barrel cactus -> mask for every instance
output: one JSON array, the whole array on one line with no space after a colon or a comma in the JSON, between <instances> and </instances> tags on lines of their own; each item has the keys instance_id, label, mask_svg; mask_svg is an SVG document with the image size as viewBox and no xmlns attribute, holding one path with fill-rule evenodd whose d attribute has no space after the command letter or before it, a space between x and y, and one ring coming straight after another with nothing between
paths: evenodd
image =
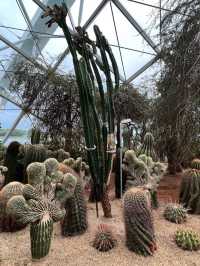
<instances>
[{"instance_id":1,"label":"barrel cactus","mask_svg":"<svg viewBox=\"0 0 200 266\"><path fill-rule=\"evenodd\" d=\"M135 187L130 189L125 193L123 201L123 206L125 226L126 240L126 244L129 250L133 251L141 255L145 256L152 255L156 249L156 245L154 232L153 221L151 211L151 203L150 196L148 191L143 188Z\"/></svg>"},{"instance_id":2,"label":"barrel cactus","mask_svg":"<svg viewBox=\"0 0 200 266\"><path fill-rule=\"evenodd\" d=\"M26 225L16 220L16 217L12 216L12 215L7 213L6 208L7 203L10 198L17 195L22 195L24 186L22 183L18 182L11 182L4 186L0 192L0 231L12 232L19 230L25 227Z\"/></svg>"},{"instance_id":3,"label":"barrel cactus","mask_svg":"<svg viewBox=\"0 0 200 266\"><path fill-rule=\"evenodd\" d=\"M40 142L41 132L39 128L33 128L31 131L31 144L39 144Z\"/></svg>"},{"instance_id":4,"label":"barrel cactus","mask_svg":"<svg viewBox=\"0 0 200 266\"><path fill-rule=\"evenodd\" d=\"M164 217L169 221L178 224L185 222L187 219L187 209L185 209L182 205L178 204L175 204L171 203L167 205L164 211Z\"/></svg>"},{"instance_id":5,"label":"barrel cactus","mask_svg":"<svg viewBox=\"0 0 200 266\"><path fill-rule=\"evenodd\" d=\"M193 159L191 163L191 168L194 169L200 170L200 159Z\"/></svg>"},{"instance_id":6,"label":"barrel cactus","mask_svg":"<svg viewBox=\"0 0 200 266\"><path fill-rule=\"evenodd\" d=\"M11 214L17 218L20 222L25 223L30 223L30 229L31 249L32 259L36 260L40 259L46 256L49 252L50 248L53 229L53 222L57 222L63 218L65 214L65 210L58 207L56 205L53 201L50 201L46 198L40 197L36 197L37 193L37 189L33 187L31 189L29 184L29 187L24 193L29 200L27 200L21 195L14 196L8 201L7 206L7 212Z\"/></svg>"},{"instance_id":7,"label":"barrel cactus","mask_svg":"<svg viewBox=\"0 0 200 266\"><path fill-rule=\"evenodd\" d=\"M200 214L200 192L199 194L200 188L200 171L195 169L187 169L183 174L183 176L180 189L179 200L182 205L189 210L190 213L199 214Z\"/></svg>"},{"instance_id":8,"label":"barrel cactus","mask_svg":"<svg viewBox=\"0 0 200 266\"><path fill-rule=\"evenodd\" d=\"M200 238L198 234L197 233L190 230L178 230L175 235L175 241L178 246L184 250L195 251L200 249Z\"/></svg>"},{"instance_id":9,"label":"barrel cactus","mask_svg":"<svg viewBox=\"0 0 200 266\"><path fill-rule=\"evenodd\" d=\"M97 231L95 235L95 237L93 241L93 247L97 249L97 250L102 252L106 252L110 250L116 246L117 241L113 235L112 231L109 227L108 225L104 224L100 224L98 227Z\"/></svg>"},{"instance_id":10,"label":"barrel cactus","mask_svg":"<svg viewBox=\"0 0 200 266\"><path fill-rule=\"evenodd\" d=\"M57 191L56 196L62 198L62 196L65 200L64 205L66 212L66 214L63 221L61 225L62 229L62 235L65 236L72 236L79 235L85 232L87 228L88 224L87 223L87 209L86 202L84 197L84 193L83 189L82 182L70 174L67 174L64 178L62 183L57 189ZM76 186L74 180L76 179L77 181ZM64 193L62 192L65 191Z\"/></svg>"}]
</instances>

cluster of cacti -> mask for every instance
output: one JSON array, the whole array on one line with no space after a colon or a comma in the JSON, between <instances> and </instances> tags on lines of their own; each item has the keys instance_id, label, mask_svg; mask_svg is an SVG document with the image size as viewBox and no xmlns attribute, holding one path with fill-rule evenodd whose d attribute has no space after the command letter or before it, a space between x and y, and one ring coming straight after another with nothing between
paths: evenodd
<instances>
[{"instance_id":1,"label":"cluster of cacti","mask_svg":"<svg viewBox=\"0 0 200 266\"><path fill-rule=\"evenodd\" d=\"M139 154L144 154L151 157L154 160L156 160L156 154L154 148L154 138L152 134L153 133L147 132L144 137L144 140L142 145L139 151Z\"/></svg>"},{"instance_id":2,"label":"cluster of cacti","mask_svg":"<svg viewBox=\"0 0 200 266\"><path fill-rule=\"evenodd\" d=\"M191 163L191 168L193 169L200 170L200 159L196 158L197 159L193 159Z\"/></svg>"},{"instance_id":3,"label":"cluster of cacti","mask_svg":"<svg viewBox=\"0 0 200 266\"><path fill-rule=\"evenodd\" d=\"M11 232L19 230L25 227L26 225L16 220L16 218L11 215L7 213L6 208L7 203L9 199L13 196L18 195L22 195L24 186L22 183L18 182L11 182L4 186L0 192L0 232L2 232L6 231Z\"/></svg>"},{"instance_id":4,"label":"cluster of cacti","mask_svg":"<svg viewBox=\"0 0 200 266\"><path fill-rule=\"evenodd\" d=\"M164 217L169 221L177 224L184 223L187 219L187 209L185 209L182 205L178 204L169 203L165 208L164 213Z\"/></svg>"},{"instance_id":5,"label":"cluster of cacti","mask_svg":"<svg viewBox=\"0 0 200 266\"><path fill-rule=\"evenodd\" d=\"M33 128L31 131L31 143L32 145L37 144L41 143L40 142L41 132L39 128Z\"/></svg>"},{"instance_id":6,"label":"cluster of cacti","mask_svg":"<svg viewBox=\"0 0 200 266\"><path fill-rule=\"evenodd\" d=\"M63 218L65 214L65 210L58 207L56 205L52 200L49 200L40 196L40 192L37 192L37 189L28 184L29 185L25 185L22 194L24 195L19 195L11 197L7 203L7 212L18 219L22 223L26 223L24 224L30 223L30 229L31 247L32 259L38 259L42 258L48 254L49 252L51 241L53 229L53 222L59 221Z\"/></svg>"},{"instance_id":7,"label":"cluster of cacti","mask_svg":"<svg viewBox=\"0 0 200 266\"><path fill-rule=\"evenodd\" d=\"M123 161L123 169L127 174L127 188L131 186L140 186L148 183L150 175L149 170L147 166L142 160L138 159L134 151L133 150L129 150L125 152L125 153Z\"/></svg>"},{"instance_id":8,"label":"cluster of cacti","mask_svg":"<svg viewBox=\"0 0 200 266\"><path fill-rule=\"evenodd\" d=\"M87 221L87 208L83 189L82 182L71 175L67 174L64 179L62 185L63 186L59 185L57 189L56 197L60 198L61 201L63 196L64 198L64 205L66 212L66 214L63 221L61 225L62 229L62 235L65 236L72 236L79 235L85 232L86 231L88 226Z\"/></svg>"},{"instance_id":9,"label":"cluster of cacti","mask_svg":"<svg viewBox=\"0 0 200 266\"><path fill-rule=\"evenodd\" d=\"M59 161L57 162L62 162L66 159L70 158L70 153L65 151L66 150L60 149L59 150L53 151L51 155L51 157L55 158Z\"/></svg>"},{"instance_id":10,"label":"cluster of cacti","mask_svg":"<svg viewBox=\"0 0 200 266\"><path fill-rule=\"evenodd\" d=\"M138 188L132 188L127 191L124 196L123 202L124 220L125 224L126 242L128 249L137 253L145 256L152 255L156 249L155 235L154 234L153 220L152 218L150 196L148 191L142 188L136 187Z\"/></svg>"},{"instance_id":11,"label":"cluster of cacti","mask_svg":"<svg viewBox=\"0 0 200 266\"><path fill-rule=\"evenodd\" d=\"M178 246L184 250L195 251L200 249L200 238L198 234L197 233L190 230L178 230L175 235L175 241Z\"/></svg>"},{"instance_id":12,"label":"cluster of cacti","mask_svg":"<svg viewBox=\"0 0 200 266\"><path fill-rule=\"evenodd\" d=\"M180 190L179 199L180 203L186 208L187 208L190 213L199 214L200 214L200 170L192 169L187 169L183 174Z\"/></svg>"},{"instance_id":13,"label":"cluster of cacti","mask_svg":"<svg viewBox=\"0 0 200 266\"><path fill-rule=\"evenodd\" d=\"M72 56L74 65L75 73L79 90L81 113L85 137L86 146L91 173L96 191L99 191L101 197L104 193L104 185L105 185L109 174L112 155L107 151L107 147L109 136L113 135L114 131L114 117L115 115L113 103L113 92L119 88L119 73L116 61L109 45L106 39L96 25L94 27L94 31L96 38L96 42L90 40L84 29L79 26L76 29L78 34L72 35L66 23L66 18L68 11L67 6L64 4L60 7L56 5L52 8L48 8L42 17L50 16L51 17L47 24L50 27L55 22L61 27L68 43L68 46ZM100 110L98 113L96 107L97 105L95 97L96 93L96 88L97 86L100 97ZM102 60L102 67L98 64L95 57L98 49ZM111 74L111 69L109 65L110 60L114 73L115 85L113 85ZM101 70L106 78L106 83L107 89L105 90L103 86L102 75ZM81 60L78 59L78 54L81 55Z\"/></svg>"},{"instance_id":14,"label":"cluster of cacti","mask_svg":"<svg viewBox=\"0 0 200 266\"><path fill-rule=\"evenodd\" d=\"M108 225L104 224L100 224L98 227L97 231L95 235L95 237L93 241L93 247L97 249L97 250L102 252L106 252L110 250L116 246L117 242L116 238L114 236L112 231Z\"/></svg>"}]
</instances>

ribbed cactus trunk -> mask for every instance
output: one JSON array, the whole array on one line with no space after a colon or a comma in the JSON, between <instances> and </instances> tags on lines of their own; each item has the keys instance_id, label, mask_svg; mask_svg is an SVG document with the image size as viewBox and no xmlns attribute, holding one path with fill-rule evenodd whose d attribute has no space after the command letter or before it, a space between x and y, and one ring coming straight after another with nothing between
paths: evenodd
<instances>
[{"instance_id":1,"label":"ribbed cactus trunk","mask_svg":"<svg viewBox=\"0 0 200 266\"><path fill-rule=\"evenodd\" d=\"M53 220L47 215L47 217L44 217L41 221L33 223L30 224L30 230L31 246L31 250L32 258L35 260L40 259L48 255L50 248L53 230Z\"/></svg>"},{"instance_id":2,"label":"ribbed cactus trunk","mask_svg":"<svg viewBox=\"0 0 200 266\"><path fill-rule=\"evenodd\" d=\"M114 132L114 122L115 114L113 104L113 95L114 89L109 62L110 61L113 69L115 82L115 92L119 87L119 73L118 68L110 47L106 39L102 34L97 26L94 26L94 30L96 38L96 43L90 40L85 30L80 27L76 28L77 32L76 35L72 35L66 23L66 18L68 11L67 6L63 3L62 7L54 6L53 9L49 8L43 17L47 16L51 16L51 18L47 23L50 27L52 23L57 22L62 29L68 44L68 47L72 55L75 73L79 90L81 113L89 165L94 183L95 195L98 190L101 198L106 196L106 201L102 201L105 210L109 206L103 202L107 202L108 197L104 190L110 170L111 154L107 152L107 140ZM101 109L97 112L95 95L99 92ZM102 61L102 67L97 62L95 56L97 52L98 48ZM101 71L103 73L106 79L106 94L103 84ZM81 57L80 61L78 58L78 53Z\"/></svg>"}]
</instances>

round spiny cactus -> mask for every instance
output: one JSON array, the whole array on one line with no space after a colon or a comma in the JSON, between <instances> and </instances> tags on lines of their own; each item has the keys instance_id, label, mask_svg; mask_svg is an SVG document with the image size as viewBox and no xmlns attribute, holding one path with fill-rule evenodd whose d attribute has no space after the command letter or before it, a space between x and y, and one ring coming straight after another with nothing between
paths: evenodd
<instances>
[{"instance_id":1,"label":"round spiny cactus","mask_svg":"<svg viewBox=\"0 0 200 266\"><path fill-rule=\"evenodd\" d=\"M29 164L26 170L27 171L28 179L28 183L32 185L33 186L35 186L44 182L44 179L46 175L46 169L44 164L42 163L36 162L32 162L34 163Z\"/></svg>"},{"instance_id":2,"label":"round spiny cactus","mask_svg":"<svg viewBox=\"0 0 200 266\"><path fill-rule=\"evenodd\" d=\"M125 224L126 240L126 244L129 250L133 251L141 255L145 256L152 255L156 249L154 230L152 217L151 210L151 201L150 196L148 191L142 188L136 187L130 189L125 193L123 202L124 218Z\"/></svg>"},{"instance_id":3,"label":"round spiny cactus","mask_svg":"<svg viewBox=\"0 0 200 266\"><path fill-rule=\"evenodd\" d=\"M0 192L0 231L7 232L13 232L21 229L25 227L25 225L18 221L17 221L16 217L13 216L7 213L6 206L9 199L13 196L18 195L22 195L24 186L22 183L18 182L11 182L4 186L3 188Z\"/></svg>"},{"instance_id":4,"label":"round spiny cactus","mask_svg":"<svg viewBox=\"0 0 200 266\"><path fill-rule=\"evenodd\" d=\"M22 195L23 187L24 189L24 184L20 183L21 182L17 182L13 181L15 182L11 182L7 184L7 185L3 187L0 193L1 193L1 199L5 201L9 200L12 196L17 195Z\"/></svg>"},{"instance_id":5,"label":"round spiny cactus","mask_svg":"<svg viewBox=\"0 0 200 266\"><path fill-rule=\"evenodd\" d=\"M200 159L193 159L191 163L191 168L193 169L200 170Z\"/></svg>"},{"instance_id":6,"label":"round spiny cactus","mask_svg":"<svg viewBox=\"0 0 200 266\"><path fill-rule=\"evenodd\" d=\"M62 162L66 159L70 158L70 153L65 151L66 150L60 149L56 151L56 160L57 158L58 162Z\"/></svg>"},{"instance_id":7,"label":"round spiny cactus","mask_svg":"<svg viewBox=\"0 0 200 266\"><path fill-rule=\"evenodd\" d=\"M180 203L186 208L188 209L188 212L196 214L200 214L200 192L199 194L200 188L200 171L195 169L189 169L184 172L181 184L179 198Z\"/></svg>"},{"instance_id":8,"label":"round spiny cactus","mask_svg":"<svg viewBox=\"0 0 200 266\"><path fill-rule=\"evenodd\" d=\"M81 170L82 166L82 158L80 157L78 157L75 161L73 165L72 166L72 167L74 170L75 171L79 174Z\"/></svg>"},{"instance_id":9,"label":"round spiny cactus","mask_svg":"<svg viewBox=\"0 0 200 266\"><path fill-rule=\"evenodd\" d=\"M69 158L64 160L63 163L64 164L70 167L74 164L75 160L75 159L71 157Z\"/></svg>"},{"instance_id":10,"label":"round spiny cactus","mask_svg":"<svg viewBox=\"0 0 200 266\"><path fill-rule=\"evenodd\" d=\"M49 158L44 161L44 162L46 169L46 174L49 176L51 176L51 174L57 171L58 171L59 166L59 162L54 158Z\"/></svg>"},{"instance_id":11,"label":"round spiny cactus","mask_svg":"<svg viewBox=\"0 0 200 266\"><path fill-rule=\"evenodd\" d=\"M175 240L177 245L184 250L186 250L195 251L200 249L200 238L198 234L197 233L190 230L178 230L175 235Z\"/></svg>"},{"instance_id":12,"label":"round spiny cactus","mask_svg":"<svg viewBox=\"0 0 200 266\"><path fill-rule=\"evenodd\" d=\"M93 241L93 247L97 249L97 250L102 252L106 252L110 250L116 246L117 241L113 235L112 231L111 230L108 225L104 224L100 224L98 227L95 237Z\"/></svg>"},{"instance_id":13,"label":"round spiny cactus","mask_svg":"<svg viewBox=\"0 0 200 266\"><path fill-rule=\"evenodd\" d=\"M178 224L185 222L187 219L187 209L185 209L182 205L178 204L175 204L171 203L167 205L164 211L164 217L169 221Z\"/></svg>"}]
</instances>

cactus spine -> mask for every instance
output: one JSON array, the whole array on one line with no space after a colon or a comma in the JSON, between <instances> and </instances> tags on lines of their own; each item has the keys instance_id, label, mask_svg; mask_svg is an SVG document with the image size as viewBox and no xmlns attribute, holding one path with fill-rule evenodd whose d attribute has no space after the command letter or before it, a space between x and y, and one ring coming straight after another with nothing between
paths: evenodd
<instances>
[{"instance_id":1,"label":"cactus spine","mask_svg":"<svg viewBox=\"0 0 200 266\"><path fill-rule=\"evenodd\" d=\"M97 231L95 235L95 237L93 241L93 247L97 249L97 250L102 252L106 252L110 250L115 247L117 242L111 230L108 225L104 224L100 224L98 227Z\"/></svg>"},{"instance_id":2,"label":"cactus spine","mask_svg":"<svg viewBox=\"0 0 200 266\"><path fill-rule=\"evenodd\" d=\"M153 222L151 211L150 195L149 195L148 191L138 187L136 188L132 188L127 191L124 196L123 204L124 214L125 227L126 237L126 244L129 250L133 251L141 255L145 256L152 255L156 249L155 237L154 233Z\"/></svg>"},{"instance_id":3,"label":"cactus spine","mask_svg":"<svg viewBox=\"0 0 200 266\"><path fill-rule=\"evenodd\" d=\"M197 233L190 230L178 230L175 235L175 241L178 246L184 250L186 250L195 251L200 249L200 239Z\"/></svg>"},{"instance_id":4,"label":"cactus spine","mask_svg":"<svg viewBox=\"0 0 200 266\"><path fill-rule=\"evenodd\" d=\"M53 229L53 222L57 222L63 218L66 212L57 207L53 201L43 197L39 197L39 193L35 188L30 185L26 185L23 194L25 198L22 195L18 196L14 196L8 201L7 206L7 212L13 215L23 223L30 223L31 252L33 259L38 259L42 258L48 254L50 248Z\"/></svg>"},{"instance_id":5,"label":"cactus spine","mask_svg":"<svg viewBox=\"0 0 200 266\"><path fill-rule=\"evenodd\" d=\"M187 209L185 209L182 205L178 204L168 204L165 209L164 212L164 217L169 221L178 224L185 222L187 219Z\"/></svg>"}]
</instances>

